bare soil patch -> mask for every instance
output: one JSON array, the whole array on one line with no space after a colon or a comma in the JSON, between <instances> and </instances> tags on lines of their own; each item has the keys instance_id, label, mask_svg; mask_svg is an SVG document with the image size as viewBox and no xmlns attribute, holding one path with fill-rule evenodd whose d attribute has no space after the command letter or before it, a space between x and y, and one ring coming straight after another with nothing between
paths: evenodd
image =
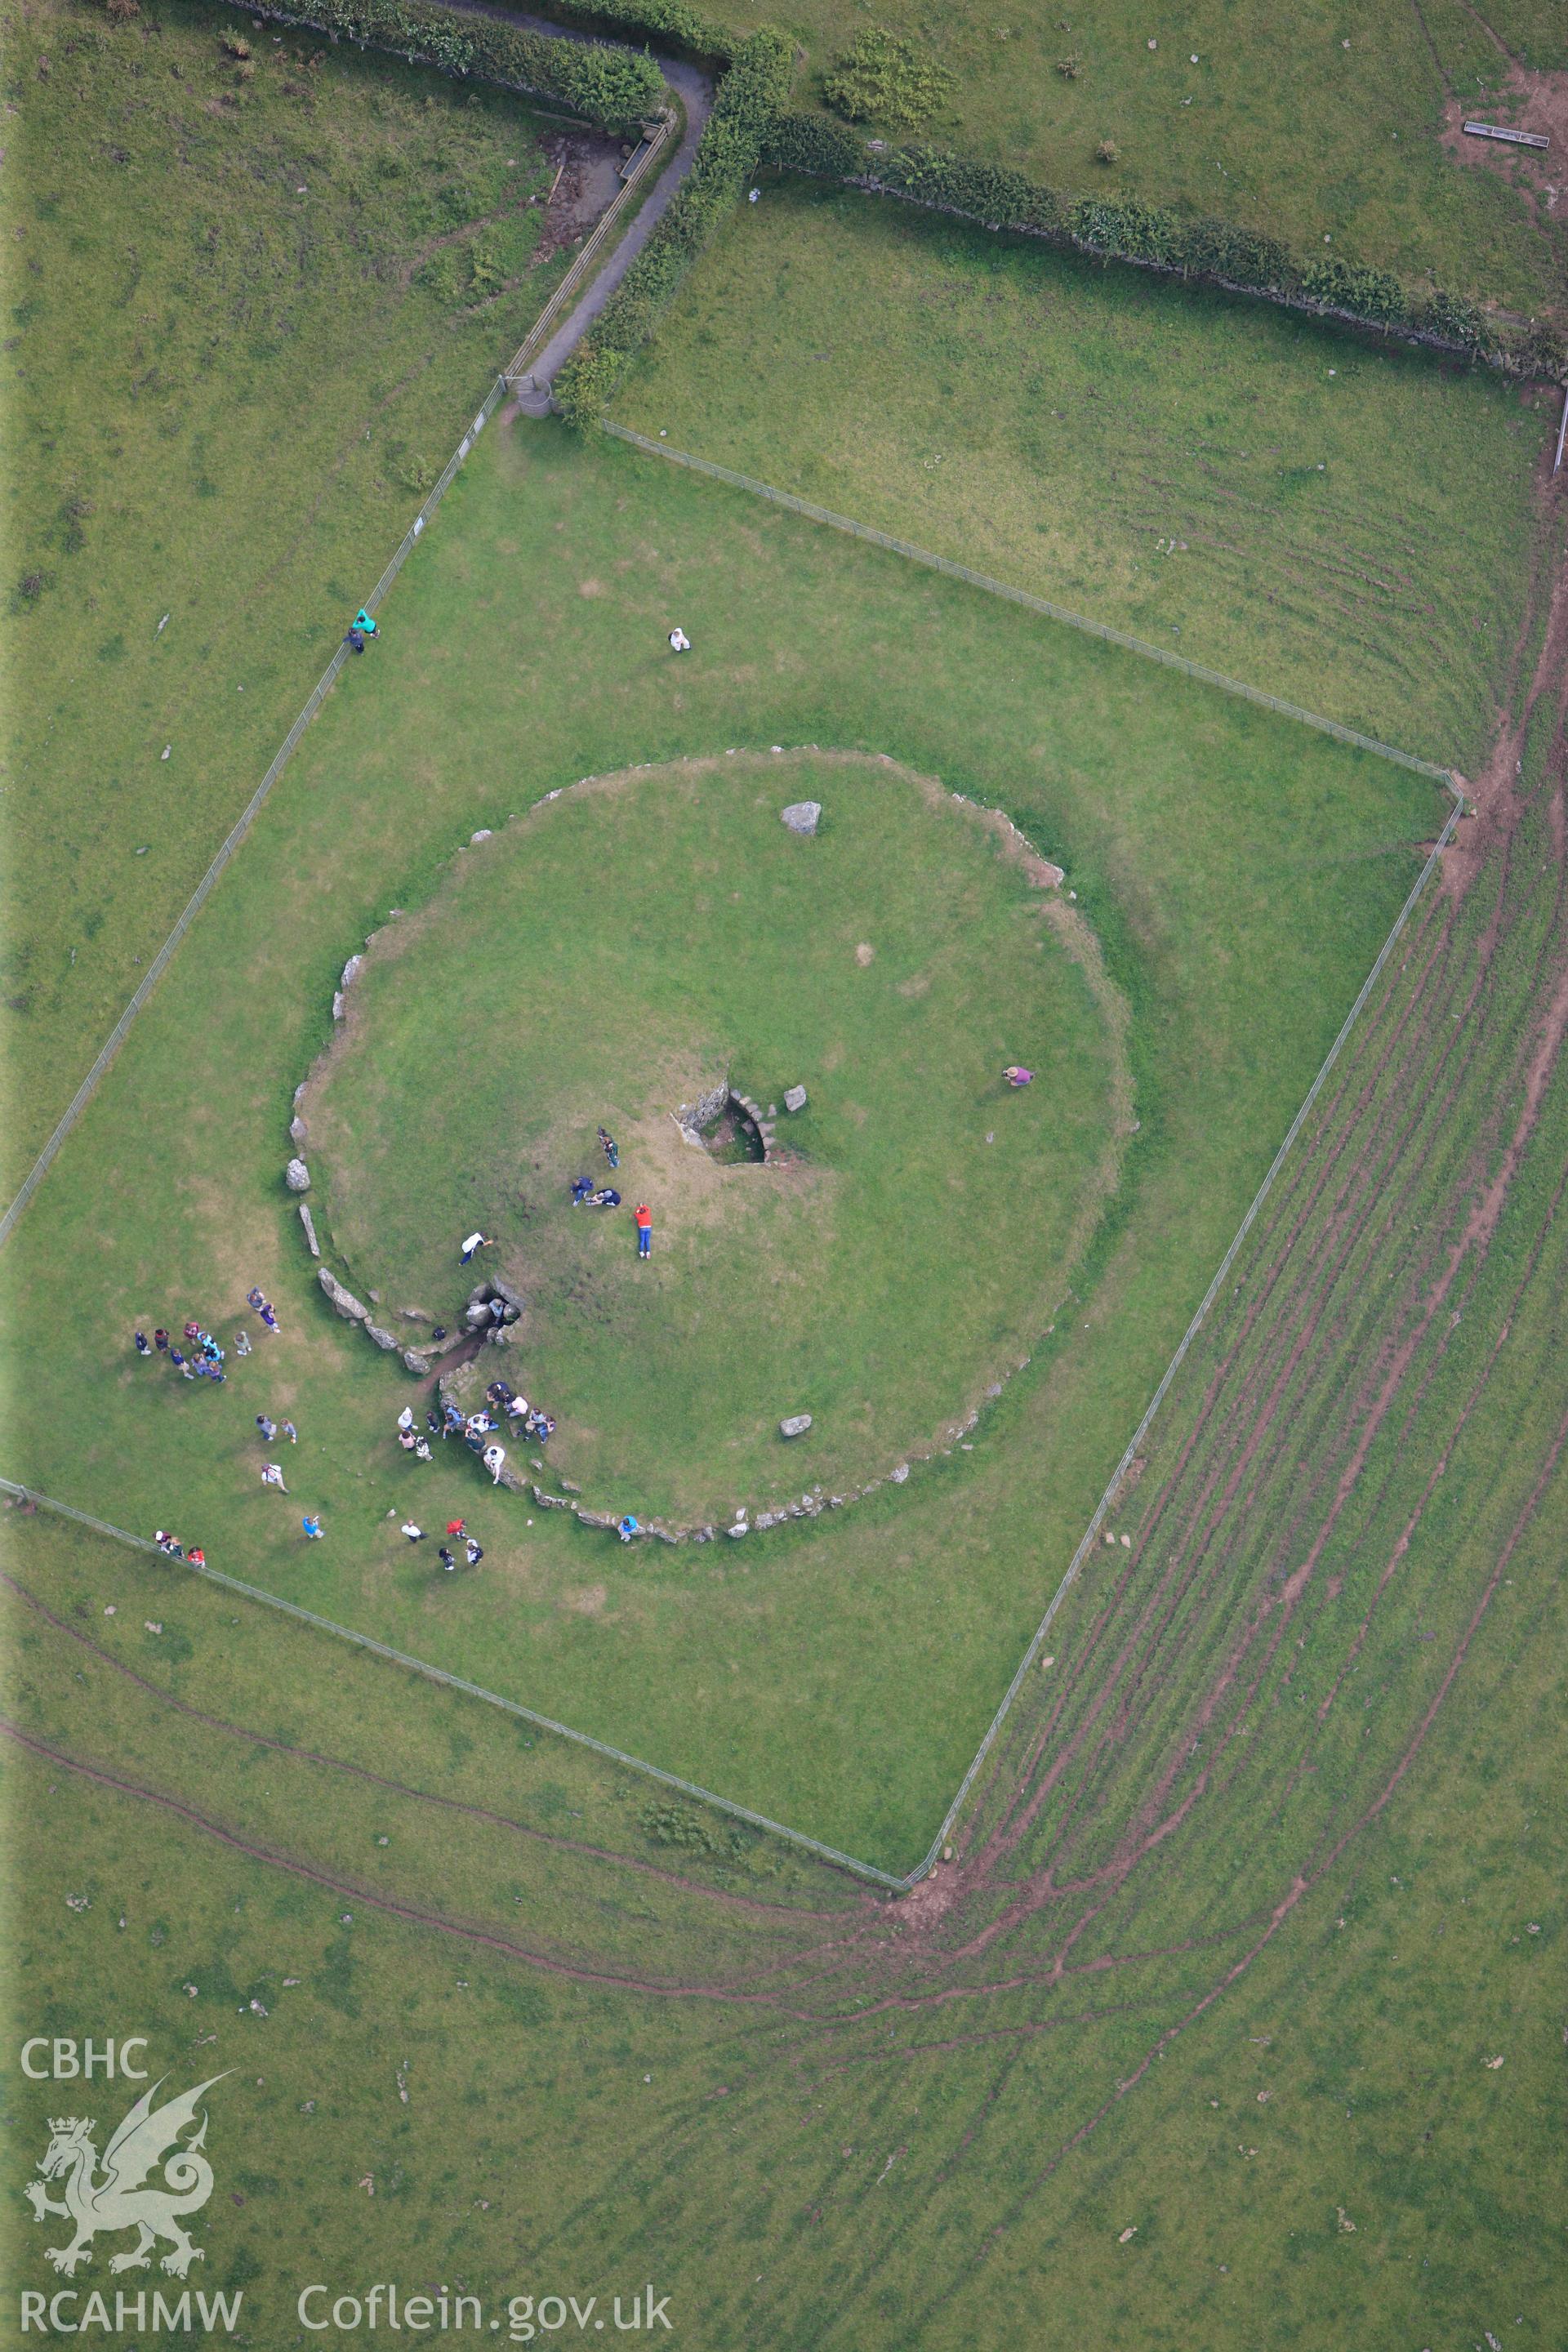
<instances>
[{"instance_id":1,"label":"bare soil patch","mask_svg":"<svg viewBox=\"0 0 1568 2352\"><path fill-rule=\"evenodd\" d=\"M1481 104L1465 104L1452 95L1446 103L1441 144L1460 165L1492 172L1521 192L1542 226L1555 229L1568 220L1568 73L1531 72L1513 64L1503 90ZM1465 135L1465 120L1481 120L1546 135L1552 142L1546 151L1519 148Z\"/></svg>"}]
</instances>

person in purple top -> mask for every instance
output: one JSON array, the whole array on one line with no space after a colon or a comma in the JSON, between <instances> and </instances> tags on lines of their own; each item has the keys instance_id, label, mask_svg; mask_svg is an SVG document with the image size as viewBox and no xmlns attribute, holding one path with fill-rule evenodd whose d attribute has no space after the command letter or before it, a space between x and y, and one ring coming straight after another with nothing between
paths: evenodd
<instances>
[{"instance_id":1,"label":"person in purple top","mask_svg":"<svg viewBox=\"0 0 1568 2352\"><path fill-rule=\"evenodd\" d=\"M1009 1086L1016 1089L1021 1088L1032 1083L1033 1073L1023 1066L1012 1065L1004 1068L1003 1075Z\"/></svg>"}]
</instances>

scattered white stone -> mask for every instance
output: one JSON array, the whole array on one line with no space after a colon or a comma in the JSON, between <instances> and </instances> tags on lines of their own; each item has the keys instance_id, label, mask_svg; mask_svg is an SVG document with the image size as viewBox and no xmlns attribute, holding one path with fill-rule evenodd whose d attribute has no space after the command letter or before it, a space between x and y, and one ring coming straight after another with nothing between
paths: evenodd
<instances>
[{"instance_id":1,"label":"scattered white stone","mask_svg":"<svg viewBox=\"0 0 1568 2352\"><path fill-rule=\"evenodd\" d=\"M813 1424L813 1416L809 1413L801 1413L782 1419L779 1425L781 1437L791 1439L804 1434L810 1430Z\"/></svg>"},{"instance_id":2,"label":"scattered white stone","mask_svg":"<svg viewBox=\"0 0 1568 2352\"><path fill-rule=\"evenodd\" d=\"M889 1475L891 1483L901 1485L906 1482L910 1475L910 1465L906 1463L896 1466Z\"/></svg>"},{"instance_id":3,"label":"scattered white stone","mask_svg":"<svg viewBox=\"0 0 1568 2352\"><path fill-rule=\"evenodd\" d=\"M1135 2224L1123 2230L1120 2234L1118 2243L1126 2244L1137 2234L1137 2228Z\"/></svg>"},{"instance_id":4,"label":"scattered white stone","mask_svg":"<svg viewBox=\"0 0 1568 2352\"><path fill-rule=\"evenodd\" d=\"M486 828L476 831L470 837L470 845L476 845L493 837L491 829Z\"/></svg>"},{"instance_id":5,"label":"scattered white stone","mask_svg":"<svg viewBox=\"0 0 1568 2352\"><path fill-rule=\"evenodd\" d=\"M798 835L810 835L816 832L822 814L822 805L813 800L787 805L781 813L781 820L786 828Z\"/></svg>"},{"instance_id":6,"label":"scattered white stone","mask_svg":"<svg viewBox=\"0 0 1568 2352\"><path fill-rule=\"evenodd\" d=\"M786 1088L784 1097L784 1108L787 1112L797 1113L806 1108L808 1098L806 1087L797 1085Z\"/></svg>"}]
</instances>

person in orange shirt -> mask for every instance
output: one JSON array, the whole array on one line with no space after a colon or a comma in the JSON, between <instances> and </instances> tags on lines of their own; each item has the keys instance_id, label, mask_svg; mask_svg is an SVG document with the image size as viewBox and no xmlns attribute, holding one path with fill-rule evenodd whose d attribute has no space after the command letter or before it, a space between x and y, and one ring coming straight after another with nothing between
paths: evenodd
<instances>
[{"instance_id":1,"label":"person in orange shirt","mask_svg":"<svg viewBox=\"0 0 1568 2352\"><path fill-rule=\"evenodd\" d=\"M637 1231L638 1256L646 1259L651 1253L651 1209L646 1204L639 1204L635 1212L635 1221Z\"/></svg>"}]
</instances>

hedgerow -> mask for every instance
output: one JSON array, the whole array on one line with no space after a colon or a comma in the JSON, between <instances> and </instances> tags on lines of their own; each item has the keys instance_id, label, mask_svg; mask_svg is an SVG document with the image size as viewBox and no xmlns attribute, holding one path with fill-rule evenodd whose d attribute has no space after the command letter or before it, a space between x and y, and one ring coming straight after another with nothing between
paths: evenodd
<instances>
[{"instance_id":1,"label":"hedgerow","mask_svg":"<svg viewBox=\"0 0 1568 2352\"><path fill-rule=\"evenodd\" d=\"M766 28L742 43L721 83L689 173L592 331L553 380L553 401L561 415L578 426L596 421L631 357L643 342L690 264L741 195L757 166L764 137L788 93L792 59L788 43Z\"/></svg>"},{"instance_id":2,"label":"hedgerow","mask_svg":"<svg viewBox=\"0 0 1568 2352\"><path fill-rule=\"evenodd\" d=\"M978 221L988 227L1033 234L1093 256L1199 278L1269 300L1463 352L1518 375L1568 373L1568 346L1551 326L1488 313L1473 302L1441 289L1414 291L1390 272L1329 256L1301 262L1279 239L1215 218L1190 216L1131 197L1090 196L1070 199L1004 167L978 163L939 149L868 140L846 124L802 112L780 112L766 132L762 159L773 166L889 194Z\"/></svg>"},{"instance_id":3,"label":"hedgerow","mask_svg":"<svg viewBox=\"0 0 1568 2352\"><path fill-rule=\"evenodd\" d=\"M395 53L458 77L470 76L556 101L621 138L631 133L659 108L665 91L662 75L651 57L624 48L542 35L489 16L461 15L426 0L308 0L305 6L277 7L262 0L256 12L273 20L308 26L330 37Z\"/></svg>"}]
</instances>

